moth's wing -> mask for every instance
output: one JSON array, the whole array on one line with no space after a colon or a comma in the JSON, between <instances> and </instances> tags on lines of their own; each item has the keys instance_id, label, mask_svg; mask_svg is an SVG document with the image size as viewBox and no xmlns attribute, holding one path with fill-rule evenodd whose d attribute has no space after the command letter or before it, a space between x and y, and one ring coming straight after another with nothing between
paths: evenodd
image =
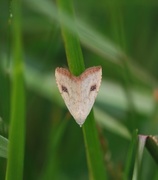
<instances>
[{"instance_id":1,"label":"moth's wing","mask_svg":"<svg viewBox=\"0 0 158 180\"><path fill-rule=\"evenodd\" d=\"M76 112L78 108L78 101L79 97L78 97L80 93L79 92L79 83L77 82L77 78L70 73L67 69L63 68L56 68L55 73L56 81L57 85L62 97L63 98L66 105L68 109L74 118L74 120L76 116Z\"/></svg>"},{"instance_id":2,"label":"moth's wing","mask_svg":"<svg viewBox=\"0 0 158 180\"><path fill-rule=\"evenodd\" d=\"M81 76L81 95L82 105L80 106L81 118L83 122L81 123L83 124L88 115L89 114L92 107L94 103L100 87L102 76L102 68L99 66L95 67L92 67L87 69Z\"/></svg>"},{"instance_id":3,"label":"moth's wing","mask_svg":"<svg viewBox=\"0 0 158 180\"><path fill-rule=\"evenodd\" d=\"M89 68L78 77L73 76L67 69L61 68L56 68L55 74L56 78L56 81L60 92L64 100L67 107L74 118L79 125L82 126L92 107L94 103L101 83L102 73L102 69L100 66L96 67Z\"/></svg>"}]
</instances>

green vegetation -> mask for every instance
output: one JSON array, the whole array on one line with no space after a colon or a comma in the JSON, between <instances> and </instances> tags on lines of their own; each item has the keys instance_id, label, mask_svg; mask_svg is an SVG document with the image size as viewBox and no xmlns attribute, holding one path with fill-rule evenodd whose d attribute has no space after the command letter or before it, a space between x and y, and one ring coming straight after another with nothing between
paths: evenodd
<instances>
[{"instance_id":1,"label":"green vegetation","mask_svg":"<svg viewBox=\"0 0 158 180\"><path fill-rule=\"evenodd\" d=\"M12 180L25 179L33 180L38 179L42 180L57 179L67 180L74 179L79 180L90 179L94 180L117 179L134 179L145 180L158 178L158 143L157 139L158 129L158 73L157 69L158 65L158 31L157 16L158 8L154 2L137 0L119 1L115 0L109 1L85 1L59 0L55 2L48 0L26 0L22 2L20 0L6 1L0 1L1 17L0 67L0 179ZM75 76L83 72L85 68L102 65L103 73L102 84L93 109L81 129L69 113L56 86L54 72L56 67L67 67Z\"/></svg>"}]
</instances>

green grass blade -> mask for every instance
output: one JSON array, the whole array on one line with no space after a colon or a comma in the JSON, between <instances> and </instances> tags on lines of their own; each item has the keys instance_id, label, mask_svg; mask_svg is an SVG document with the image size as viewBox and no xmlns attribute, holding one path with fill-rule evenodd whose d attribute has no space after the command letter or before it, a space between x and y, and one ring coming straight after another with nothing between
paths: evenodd
<instances>
[{"instance_id":1,"label":"green grass blade","mask_svg":"<svg viewBox=\"0 0 158 180\"><path fill-rule=\"evenodd\" d=\"M7 158L8 152L8 139L7 139L4 137L0 135L0 157L2 157Z\"/></svg>"},{"instance_id":2,"label":"green grass blade","mask_svg":"<svg viewBox=\"0 0 158 180\"><path fill-rule=\"evenodd\" d=\"M90 179L94 179L98 180L102 179L106 179L106 173L103 161L103 157L101 151L97 132L96 129L93 112L92 110L91 112L83 126L83 130L84 138L86 149L88 164ZM82 73L84 69L84 63L82 53L77 35L72 34L62 23L61 29L62 27L62 33L65 45L65 47L67 58L68 63L70 71L75 75L78 75ZM67 1L63 0L58 0L58 2L60 17L62 20L62 12L66 12L72 19L73 17L73 12L71 2L70 0Z\"/></svg>"},{"instance_id":3,"label":"green grass blade","mask_svg":"<svg viewBox=\"0 0 158 180\"><path fill-rule=\"evenodd\" d=\"M71 72L73 74L77 76L81 74L84 70L85 69L84 64L84 62L81 49L79 42L79 40L77 36L77 33L76 34L71 32L66 26L62 24L62 29L62 33L65 45L66 52L69 69ZM73 18L72 13L73 15L73 11L72 9L70 0L66 1L62 0L58 0L59 10L61 22L62 23L62 19L64 18L64 12L69 16L67 17ZM75 31L77 32L77 31L77 27ZM75 30L75 27L74 28Z\"/></svg>"},{"instance_id":4,"label":"green grass blade","mask_svg":"<svg viewBox=\"0 0 158 180\"><path fill-rule=\"evenodd\" d=\"M126 162L124 173L123 179L125 180L129 179L133 179L130 177L132 177L134 164L134 160L136 156L136 154L135 156L138 142L138 130L137 130L133 132L132 139L129 149Z\"/></svg>"},{"instance_id":5,"label":"green grass blade","mask_svg":"<svg viewBox=\"0 0 158 180\"><path fill-rule=\"evenodd\" d=\"M132 180L136 180L140 179L140 169L142 158L145 145L147 137L148 136L139 135L139 139L137 153L135 161L134 170Z\"/></svg>"},{"instance_id":6,"label":"green grass blade","mask_svg":"<svg viewBox=\"0 0 158 180\"><path fill-rule=\"evenodd\" d=\"M91 112L86 120L86 122L83 126L83 130L84 138L86 149L88 163L89 173L90 179L97 180L107 179L107 177L104 165L103 160L102 152L101 152L99 140L97 131L96 130L96 126L94 118L93 111L91 111Z\"/></svg>"},{"instance_id":7,"label":"green grass blade","mask_svg":"<svg viewBox=\"0 0 158 180\"><path fill-rule=\"evenodd\" d=\"M17 180L21 180L23 179L23 175L24 153L24 149L25 127L25 96L24 89L23 68L22 54L21 43L21 31L20 20L21 16L20 9L20 0L16 0L12 2L12 8L13 18L12 25L13 55L13 63L12 82L11 103L11 119L9 133L9 146L8 159L6 176L6 180L11 180L15 179Z\"/></svg>"}]
</instances>

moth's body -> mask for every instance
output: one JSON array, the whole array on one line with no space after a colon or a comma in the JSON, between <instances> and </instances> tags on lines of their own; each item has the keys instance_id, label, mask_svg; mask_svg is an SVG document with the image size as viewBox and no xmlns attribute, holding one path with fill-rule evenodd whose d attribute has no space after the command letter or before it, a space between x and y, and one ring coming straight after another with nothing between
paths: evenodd
<instances>
[{"instance_id":1,"label":"moth's body","mask_svg":"<svg viewBox=\"0 0 158 180\"><path fill-rule=\"evenodd\" d=\"M55 72L56 80L59 90L64 100L67 107L74 118L81 127L90 112L91 109L93 105L99 89L101 81L102 74L102 70L101 66L96 66L98 67L92 67L85 70L81 75L77 77L72 75L67 69L63 68L56 68Z\"/></svg>"}]
</instances>

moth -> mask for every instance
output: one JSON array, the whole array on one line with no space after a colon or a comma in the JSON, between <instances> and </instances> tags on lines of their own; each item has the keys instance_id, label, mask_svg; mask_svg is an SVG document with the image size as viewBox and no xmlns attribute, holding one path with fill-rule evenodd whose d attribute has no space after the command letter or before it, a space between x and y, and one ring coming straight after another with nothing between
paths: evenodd
<instances>
[{"instance_id":1,"label":"moth","mask_svg":"<svg viewBox=\"0 0 158 180\"><path fill-rule=\"evenodd\" d=\"M100 66L94 66L96 67L91 67L87 69L79 76L75 76L68 71L67 69L63 68L57 67L55 71L56 82L59 90L64 101L67 107L71 114L79 125L80 127L82 126L91 110L94 103L99 90L101 84L102 74L102 67Z\"/></svg>"}]
</instances>

